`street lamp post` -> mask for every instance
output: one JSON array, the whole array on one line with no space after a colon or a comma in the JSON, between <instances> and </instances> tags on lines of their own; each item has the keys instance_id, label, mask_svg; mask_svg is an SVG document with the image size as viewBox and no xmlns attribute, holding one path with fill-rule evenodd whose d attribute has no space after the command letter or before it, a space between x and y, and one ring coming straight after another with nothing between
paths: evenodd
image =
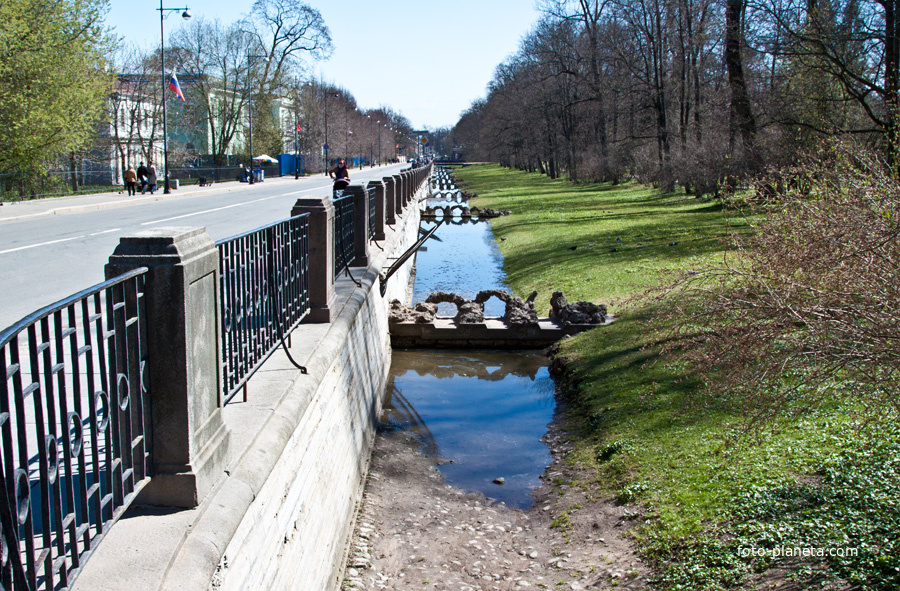
<instances>
[{"instance_id":1,"label":"street lamp post","mask_svg":"<svg viewBox=\"0 0 900 591\"><path fill-rule=\"evenodd\" d=\"M299 136L300 127L299 120L299 116L297 112L296 102L295 105L295 118L294 133L295 155L295 180L299 179L300 165Z\"/></svg>"},{"instance_id":2,"label":"street lamp post","mask_svg":"<svg viewBox=\"0 0 900 591\"><path fill-rule=\"evenodd\" d=\"M327 105L329 92L328 92L327 88L323 98L324 126L324 142L323 149L324 167L325 175L329 175L328 168L329 164L328 153L329 149L328 138L328 109Z\"/></svg>"},{"instance_id":3,"label":"street lamp post","mask_svg":"<svg viewBox=\"0 0 900 591\"><path fill-rule=\"evenodd\" d=\"M249 143L250 157L250 173L248 181L249 184L254 184L253 155L253 138L252 115L252 88L250 83L252 72L252 58L260 58L268 62L268 57L264 55L257 55L248 53L248 68L247 78L248 100Z\"/></svg>"},{"instance_id":4,"label":"street lamp post","mask_svg":"<svg viewBox=\"0 0 900 591\"><path fill-rule=\"evenodd\" d=\"M381 146L382 138L382 127L379 120L375 122L378 126L378 163L382 165L382 144Z\"/></svg>"},{"instance_id":5,"label":"street lamp post","mask_svg":"<svg viewBox=\"0 0 900 591\"><path fill-rule=\"evenodd\" d=\"M348 166L352 167L354 159L351 152L352 148L350 142L350 140L353 135L353 131L348 129L346 136L345 143L345 147L344 151L345 157L350 163Z\"/></svg>"},{"instance_id":6,"label":"street lamp post","mask_svg":"<svg viewBox=\"0 0 900 591\"><path fill-rule=\"evenodd\" d=\"M170 194L170 185L168 161L167 132L167 121L166 92L167 86L165 67L164 38L164 19L167 13L173 12L182 11L182 18L188 20L192 17L188 7L180 8L164 8L161 0L160 1L160 22L161 44L160 48L161 54L160 69L161 67L162 89L163 125L164 169L165 171L164 184L164 194Z\"/></svg>"}]
</instances>

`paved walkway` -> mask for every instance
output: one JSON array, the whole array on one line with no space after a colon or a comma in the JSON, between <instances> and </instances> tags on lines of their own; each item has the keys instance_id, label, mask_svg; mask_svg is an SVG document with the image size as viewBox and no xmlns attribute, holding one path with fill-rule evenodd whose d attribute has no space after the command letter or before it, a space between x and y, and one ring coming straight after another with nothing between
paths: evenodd
<instances>
[{"instance_id":1,"label":"paved walkway","mask_svg":"<svg viewBox=\"0 0 900 591\"><path fill-rule=\"evenodd\" d=\"M185 185L167 195L161 189L154 194L137 195L130 198L124 191L87 194L24 200L0 202L0 222L27 219L83 211L116 207L128 204L167 200L205 192L228 192L246 189L250 185L233 181L228 181L201 187L197 185ZM267 185L291 182L295 182L294 176L271 177L263 182ZM325 178L320 173L319 178Z\"/></svg>"},{"instance_id":2,"label":"paved walkway","mask_svg":"<svg viewBox=\"0 0 900 591\"><path fill-rule=\"evenodd\" d=\"M128 204L168 200L200 193L212 193L238 191L249 188L250 184L233 181L224 181L201 187L195 184L181 186L177 189L172 189L169 195L164 194L162 188L154 194L137 195L132 197L127 195L124 189L120 191L30 199L19 201L0 201L0 222L34 218L83 211L116 207ZM292 174L280 177L269 177L263 181L266 186L297 181ZM299 179L326 179L325 175L321 173L302 176ZM382 168L395 165L389 164L375 167Z\"/></svg>"}]
</instances>

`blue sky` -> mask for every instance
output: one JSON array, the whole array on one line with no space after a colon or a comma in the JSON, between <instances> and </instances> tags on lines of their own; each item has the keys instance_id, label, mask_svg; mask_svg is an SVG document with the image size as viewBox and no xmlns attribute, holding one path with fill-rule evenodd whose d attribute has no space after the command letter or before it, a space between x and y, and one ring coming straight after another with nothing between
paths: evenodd
<instances>
[{"instance_id":1,"label":"blue sky","mask_svg":"<svg viewBox=\"0 0 900 591\"><path fill-rule=\"evenodd\" d=\"M309 5L319 10L331 32L336 51L329 60L312 65L313 75L348 89L356 98L361 108L373 108L383 105L390 106L410 119L415 128L454 125L460 114L476 99L483 96L496 66L517 49L519 41L532 27L539 17L532 0L454 0L443 2L403 0L366 1L358 0L331 1L307 0ZM147 49L159 46L159 2L152 0L112 0L107 23L126 41ZM192 14L231 23L249 11L253 0L186 0ZM373 53L376 36L394 41L394 51ZM184 25L177 13L165 20L166 36ZM184 0L163 0L166 8L184 6Z\"/></svg>"}]
</instances>

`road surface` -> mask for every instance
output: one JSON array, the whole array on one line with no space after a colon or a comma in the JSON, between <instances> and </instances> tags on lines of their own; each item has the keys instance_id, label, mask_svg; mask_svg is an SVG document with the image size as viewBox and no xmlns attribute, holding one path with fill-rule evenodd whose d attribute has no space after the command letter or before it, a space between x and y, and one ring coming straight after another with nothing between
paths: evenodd
<instances>
[{"instance_id":1,"label":"road surface","mask_svg":"<svg viewBox=\"0 0 900 591\"><path fill-rule=\"evenodd\" d=\"M171 226L204 226L213 240L223 239L289 217L292 206L298 198L330 194L331 182L324 174L295 180L291 177L275 178L253 185L226 183L179 194L175 191L164 200L152 201L129 198L123 194L110 193L104 208L36 216L26 219L15 219L18 213L41 204L4 204L0 223L0 330L33 312L104 280L103 268L122 236L150 229ZM351 171L352 184L361 184L397 173L409 165L396 165ZM47 202L45 209L66 207L68 197Z\"/></svg>"}]
</instances>

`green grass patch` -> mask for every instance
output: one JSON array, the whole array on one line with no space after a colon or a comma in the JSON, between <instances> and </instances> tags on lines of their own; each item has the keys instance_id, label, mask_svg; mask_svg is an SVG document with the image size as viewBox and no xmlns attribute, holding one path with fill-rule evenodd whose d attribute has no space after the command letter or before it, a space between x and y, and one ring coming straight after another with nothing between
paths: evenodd
<instances>
[{"instance_id":1,"label":"green grass patch","mask_svg":"<svg viewBox=\"0 0 900 591\"><path fill-rule=\"evenodd\" d=\"M562 290L569 301L602 299L608 305L658 282L661 270L692 269L721 256L728 233L724 211L719 203L682 195L664 195L649 187L638 185L576 184L563 180L552 180L538 174L507 170L494 164L459 168L454 174L480 196L471 203L480 207L511 210L513 215L492 220L492 227L504 257L508 283L515 292L526 295L536 289L539 293L537 309L546 311L552 291ZM735 218L729 222L739 227L746 225L745 220Z\"/></svg>"},{"instance_id":2,"label":"green grass patch","mask_svg":"<svg viewBox=\"0 0 900 591\"><path fill-rule=\"evenodd\" d=\"M900 447L891 435L862 436L851 409L835 406L773 420L766 430L747 437L744 401L707 394L689 366L674 353L662 354L670 328L659 320L662 303L642 303L614 308L618 322L560 342L559 352L574 376L567 400L566 426L578 436L570 459L588 476L582 484L624 503L638 503L644 507L644 521L634 532L645 556L657 562L661 575L656 585L670 589L724 589L752 583L760 572L775 566L785 571L777 576L810 586L838 579L872 589L900 589L900 515L894 507L900 506ZM689 270L720 260L727 253L729 232L749 230L746 218L729 219L720 204L634 185L577 184L489 165L460 168L453 174L479 196L472 205L510 210L512 215L492 221L511 288L521 297L538 290L537 310L544 315L551 291L562 290L570 301L583 300L615 305L665 281L667 272ZM741 548L770 548L795 545L813 548L856 547L858 556L798 560L741 555Z\"/></svg>"}]
</instances>

